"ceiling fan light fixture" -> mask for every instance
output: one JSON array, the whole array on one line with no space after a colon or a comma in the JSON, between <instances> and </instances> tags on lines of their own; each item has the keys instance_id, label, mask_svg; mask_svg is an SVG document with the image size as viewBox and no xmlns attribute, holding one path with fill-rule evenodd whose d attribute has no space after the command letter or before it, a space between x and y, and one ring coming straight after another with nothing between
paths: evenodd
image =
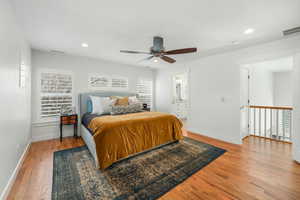
<instances>
[{"instance_id":1,"label":"ceiling fan light fixture","mask_svg":"<svg viewBox=\"0 0 300 200\"><path fill-rule=\"evenodd\" d=\"M142 60L150 60L155 57L157 57L157 58L153 60L153 62L158 62L158 58L159 58L166 62L171 63L175 63L176 61L176 60L172 58L167 56L168 55L173 55L182 54L193 53L197 52L197 48L194 47L192 48L177 49L173 50L165 51L165 49L163 43L163 38L161 37L155 36L153 40L153 45L150 49L150 52L146 52L127 50L120 50L121 53L140 54L148 54L152 56Z\"/></svg>"},{"instance_id":2,"label":"ceiling fan light fixture","mask_svg":"<svg viewBox=\"0 0 300 200\"><path fill-rule=\"evenodd\" d=\"M244 33L244 34L248 35L254 33L255 29L251 28L249 28L245 30Z\"/></svg>"},{"instance_id":3,"label":"ceiling fan light fixture","mask_svg":"<svg viewBox=\"0 0 300 200\"><path fill-rule=\"evenodd\" d=\"M87 48L89 45L86 43L82 43L81 46L85 48Z\"/></svg>"}]
</instances>

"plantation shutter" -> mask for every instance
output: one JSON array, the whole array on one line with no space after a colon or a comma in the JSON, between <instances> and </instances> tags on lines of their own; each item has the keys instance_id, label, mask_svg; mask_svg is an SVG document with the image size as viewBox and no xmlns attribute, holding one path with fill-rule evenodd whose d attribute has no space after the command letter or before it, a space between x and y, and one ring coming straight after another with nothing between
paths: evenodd
<instances>
[{"instance_id":1,"label":"plantation shutter","mask_svg":"<svg viewBox=\"0 0 300 200\"><path fill-rule=\"evenodd\" d=\"M152 80L143 79L139 79L137 83L136 88L139 102L146 103L150 109L152 106L152 87L153 83Z\"/></svg>"},{"instance_id":2,"label":"plantation shutter","mask_svg":"<svg viewBox=\"0 0 300 200\"><path fill-rule=\"evenodd\" d=\"M41 73L41 93L40 104L41 106L40 111L41 109L40 116L41 118L56 117L60 115L60 111L62 106L65 105L71 108L72 106L72 76L68 74L52 73Z\"/></svg>"}]
</instances>

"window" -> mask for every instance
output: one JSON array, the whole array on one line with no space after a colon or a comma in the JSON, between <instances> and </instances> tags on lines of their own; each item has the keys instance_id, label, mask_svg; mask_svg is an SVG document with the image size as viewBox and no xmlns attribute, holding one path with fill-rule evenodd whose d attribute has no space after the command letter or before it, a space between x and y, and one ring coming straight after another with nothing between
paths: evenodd
<instances>
[{"instance_id":1,"label":"window","mask_svg":"<svg viewBox=\"0 0 300 200\"><path fill-rule=\"evenodd\" d=\"M41 104L40 113L40 117L43 118L56 117L60 115L60 111L62 106L69 108L73 107L72 106L72 75L68 74L56 73L41 73L41 89L40 106Z\"/></svg>"},{"instance_id":2,"label":"window","mask_svg":"<svg viewBox=\"0 0 300 200\"><path fill-rule=\"evenodd\" d=\"M139 101L143 103L146 103L150 109L152 106L152 87L153 83L152 80L146 79L139 79L136 86L136 89Z\"/></svg>"}]
</instances>

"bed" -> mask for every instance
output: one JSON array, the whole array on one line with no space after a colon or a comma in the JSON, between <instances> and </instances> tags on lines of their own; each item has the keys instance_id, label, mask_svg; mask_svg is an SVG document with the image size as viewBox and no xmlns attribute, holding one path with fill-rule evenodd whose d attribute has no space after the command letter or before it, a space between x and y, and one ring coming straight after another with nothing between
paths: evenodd
<instances>
[{"instance_id":1,"label":"bed","mask_svg":"<svg viewBox=\"0 0 300 200\"><path fill-rule=\"evenodd\" d=\"M108 97L111 96L134 96L134 93L120 92L94 92L92 93L83 93L79 95L79 103L80 107L79 111L80 121L80 133L82 137L93 157L97 168L104 169L110 166L117 161L121 160L153 148L183 139L182 132L182 123L178 118L171 114L156 112L141 112L118 115L98 115L87 113L87 103L90 96Z\"/></svg>"}]
</instances>

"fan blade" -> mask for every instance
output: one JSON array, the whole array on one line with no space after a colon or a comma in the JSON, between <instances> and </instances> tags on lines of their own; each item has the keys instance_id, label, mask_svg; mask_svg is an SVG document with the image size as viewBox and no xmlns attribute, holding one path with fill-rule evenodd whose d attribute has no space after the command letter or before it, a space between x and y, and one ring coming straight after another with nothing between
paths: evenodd
<instances>
[{"instance_id":1,"label":"fan blade","mask_svg":"<svg viewBox=\"0 0 300 200\"><path fill-rule=\"evenodd\" d=\"M150 60L155 56L152 56L148 57L139 61L140 62L147 61L145 60Z\"/></svg>"},{"instance_id":2,"label":"fan blade","mask_svg":"<svg viewBox=\"0 0 300 200\"><path fill-rule=\"evenodd\" d=\"M136 51L124 50L120 50L121 53L126 53L139 54L151 54L148 52L144 52Z\"/></svg>"},{"instance_id":3,"label":"fan blade","mask_svg":"<svg viewBox=\"0 0 300 200\"><path fill-rule=\"evenodd\" d=\"M149 60L153 58L155 56L151 56L144 59L145 60Z\"/></svg>"},{"instance_id":4,"label":"fan blade","mask_svg":"<svg viewBox=\"0 0 300 200\"><path fill-rule=\"evenodd\" d=\"M165 52L163 53L166 55L179 54L192 53L197 51L197 48L184 48L186 49L181 49L173 50Z\"/></svg>"},{"instance_id":5,"label":"fan blade","mask_svg":"<svg viewBox=\"0 0 300 200\"><path fill-rule=\"evenodd\" d=\"M161 56L160 58L167 62L171 63L175 63L177 61L175 60L174 59L167 56Z\"/></svg>"}]
</instances>

